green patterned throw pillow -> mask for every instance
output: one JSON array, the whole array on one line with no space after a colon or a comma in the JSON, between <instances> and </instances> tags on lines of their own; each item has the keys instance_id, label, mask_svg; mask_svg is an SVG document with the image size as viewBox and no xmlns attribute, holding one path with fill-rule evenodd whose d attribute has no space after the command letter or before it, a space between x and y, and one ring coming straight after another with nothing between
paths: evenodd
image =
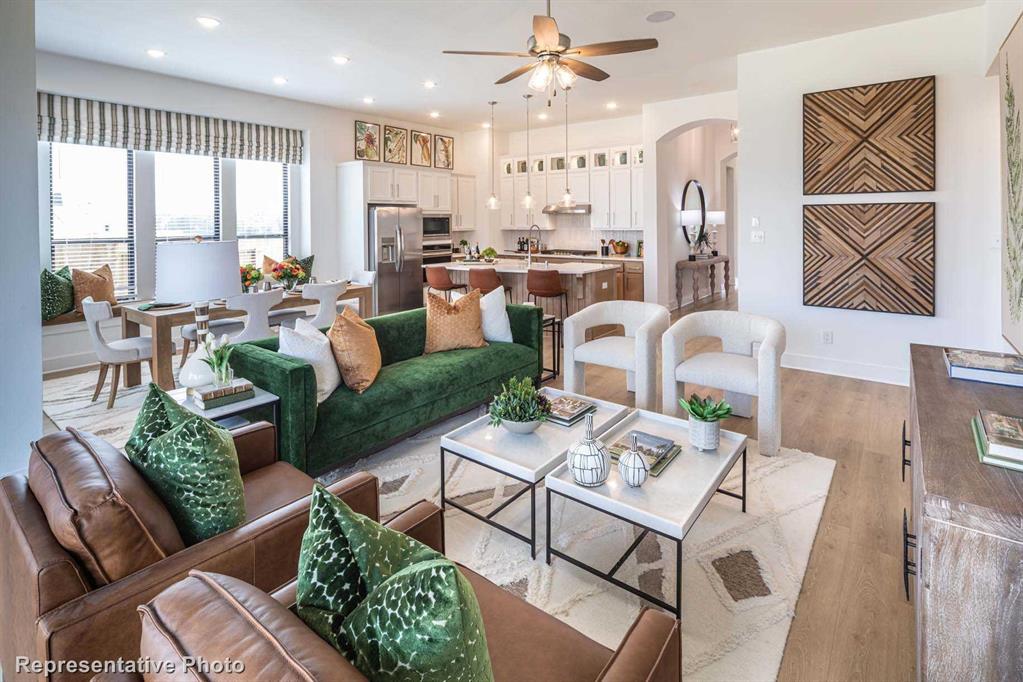
<instances>
[{"instance_id":1,"label":"green patterned throw pillow","mask_svg":"<svg viewBox=\"0 0 1023 682\"><path fill-rule=\"evenodd\" d=\"M64 267L54 272L43 270L40 277L41 305L42 320L47 321L73 310L74 306L73 288L70 270L68 266Z\"/></svg>"},{"instance_id":2,"label":"green patterned throw pillow","mask_svg":"<svg viewBox=\"0 0 1023 682\"><path fill-rule=\"evenodd\" d=\"M132 435L125 447L129 459L166 505L185 543L191 545L237 527L245 520L244 490L234 441L231 433L207 419L189 412L155 384L151 384L149 393L138 416Z\"/></svg>"},{"instance_id":3,"label":"green patterned throw pillow","mask_svg":"<svg viewBox=\"0 0 1023 682\"><path fill-rule=\"evenodd\" d=\"M387 528L352 510L341 500L317 483L312 492L309 523L302 540L297 579L296 609L298 614L317 634L347 655L352 653L343 634L343 621L357 606L385 580L402 569L418 562L443 557L439 553L406 535Z\"/></svg>"},{"instance_id":4,"label":"green patterned throw pillow","mask_svg":"<svg viewBox=\"0 0 1023 682\"><path fill-rule=\"evenodd\" d=\"M354 653L352 663L371 680L392 682L472 682L493 681L493 676L480 609L471 584L450 560L441 558L417 563L402 570L388 578L361 603L344 621L344 631Z\"/></svg>"}]
</instances>

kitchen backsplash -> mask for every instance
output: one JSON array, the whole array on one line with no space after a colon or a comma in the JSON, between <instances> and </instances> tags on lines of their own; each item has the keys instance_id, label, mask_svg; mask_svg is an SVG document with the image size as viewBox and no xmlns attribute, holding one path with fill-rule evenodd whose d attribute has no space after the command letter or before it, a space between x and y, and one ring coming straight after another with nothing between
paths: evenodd
<instances>
[{"instance_id":1,"label":"kitchen backsplash","mask_svg":"<svg viewBox=\"0 0 1023 682\"><path fill-rule=\"evenodd\" d=\"M626 240L630 243L630 255L636 255L636 241L643 238L643 232L638 230L606 231L595 231L590 228L590 215L549 215L552 226L556 228L552 231L542 231L540 238L549 248L599 250L600 239ZM516 240L526 233L515 230L503 230L502 235L504 249L515 250ZM534 229L533 238L538 234Z\"/></svg>"}]
</instances>

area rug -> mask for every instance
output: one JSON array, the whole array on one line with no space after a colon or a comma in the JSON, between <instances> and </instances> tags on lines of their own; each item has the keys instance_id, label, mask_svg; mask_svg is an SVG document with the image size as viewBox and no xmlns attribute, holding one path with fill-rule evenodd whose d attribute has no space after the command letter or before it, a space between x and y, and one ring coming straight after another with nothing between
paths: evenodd
<instances>
[{"instance_id":1,"label":"area rug","mask_svg":"<svg viewBox=\"0 0 1023 682\"><path fill-rule=\"evenodd\" d=\"M683 544L683 675L686 680L772 680L776 677L835 465L834 461L785 447L773 458L759 456L757 441L751 441L748 453L748 513L742 514L737 500L717 495L709 504ZM548 567L544 560L545 495L541 487L537 496L538 557L531 561L527 545L454 509L446 515L447 554L611 649L616 648L645 602L559 559ZM392 447L320 477L325 484L356 471L369 471L380 479L382 517L387 518L421 499L439 501L439 436L483 413L475 410L423 431ZM97 403L90 402L96 375L78 375L44 382L44 409L58 427L73 426L94 432L120 447L127 439L147 389L148 376L144 369L142 386L120 391L114 410L106 410L106 392ZM577 504L557 498L552 519L556 547L601 569L608 570L637 536L636 528ZM674 545L649 535L619 571L618 577L670 603L674 603ZM520 484L457 458L448 462L448 491L463 504L483 513L516 492ZM496 519L527 534L529 526L528 495L502 511ZM724 488L738 489L739 471L726 478Z\"/></svg>"}]
</instances>

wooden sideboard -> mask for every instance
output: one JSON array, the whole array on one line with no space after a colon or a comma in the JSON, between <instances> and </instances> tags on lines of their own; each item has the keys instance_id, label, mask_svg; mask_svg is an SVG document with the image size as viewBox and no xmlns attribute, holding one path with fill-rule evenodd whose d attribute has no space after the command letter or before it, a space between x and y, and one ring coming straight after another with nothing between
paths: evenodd
<instances>
[{"instance_id":1,"label":"wooden sideboard","mask_svg":"<svg viewBox=\"0 0 1023 682\"><path fill-rule=\"evenodd\" d=\"M903 545L908 597L914 602L916 624L917 676L922 680L1023 680L1023 474L980 463L969 422L979 408L1017 415L1023 414L1023 389L948 378L941 347L911 345L911 419L904 438L903 471L911 470L913 509L905 517Z\"/></svg>"}]
</instances>

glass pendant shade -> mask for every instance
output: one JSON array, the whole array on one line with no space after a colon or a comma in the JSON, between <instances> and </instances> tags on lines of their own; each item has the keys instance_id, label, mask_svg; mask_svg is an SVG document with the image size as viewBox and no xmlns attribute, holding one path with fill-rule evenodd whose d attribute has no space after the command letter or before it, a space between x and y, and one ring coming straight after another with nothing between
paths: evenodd
<instances>
[{"instance_id":1,"label":"glass pendant shade","mask_svg":"<svg viewBox=\"0 0 1023 682\"><path fill-rule=\"evenodd\" d=\"M550 84L554 74L554 68L550 61L545 60L539 63L534 69L528 81L528 87L535 91L542 92L546 91Z\"/></svg>"},{"instance_id":2,"label":"glass pendant shade","mask_svg":"<svg viewBox=\"0 0 1023 682\"><path fill-rule=\"evenodd\" d=\"M562 197L561 204L563 207L570 208L574 207L576 203L570 189L566 188L566 190Z\"/></svg>"},{"instance_id":3,"label":"glass pendant shade","mask_svg":"<svg viewBox=\"0 0 1023 682\"><path fill-rule=\"evenodd\" d=\"M526 195L523 197L522 204L524 208L529 209L533 207L534 200L531 192L527 191Z\"/></svg>"},{"instance_id":4,"label":"glass pendant shade","mask_svg":"<svg viewBox=\"0 0 1023 682\"><path fill-rule=\"evenodd\" d=\"M555 75L559 86L563 89L572 87L577 79L577 75L568 67L564 65L559 65L556 70Z\"/></svg>"},{"instance_id":5,"label":"glass pendant shade","mask_svg":"<svg viewBox=\"0 0 1023 682\"><path fill-rule=\"evenodd\" d=\"M498 210L500 207L500 202L496 194L492 193L488 199L486 203L488 210Z\"/></svg>"}]
</instances>

